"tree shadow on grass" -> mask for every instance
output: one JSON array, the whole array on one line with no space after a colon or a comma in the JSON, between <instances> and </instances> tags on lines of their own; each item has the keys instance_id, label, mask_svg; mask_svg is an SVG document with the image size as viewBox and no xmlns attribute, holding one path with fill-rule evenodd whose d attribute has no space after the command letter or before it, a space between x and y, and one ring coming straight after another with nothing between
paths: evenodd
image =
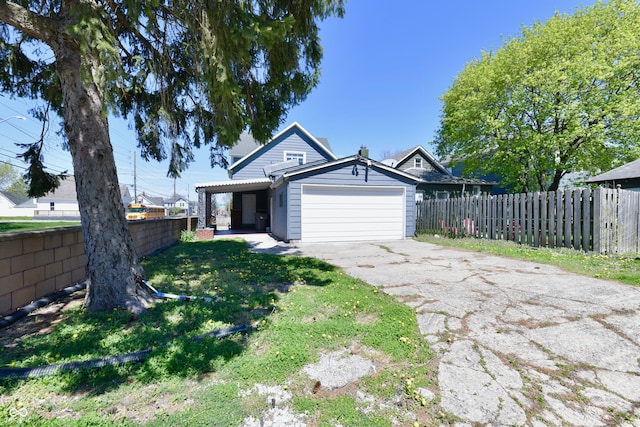
<instances>
[{"instance_id":1,"label":"tree shadow on grass","mask_svg":"<svg viewBox=\"0 0 640 427\"><path fill-rule=\"evenodd\" d=\"M136 319L123 309L111 312L89 313L78 307L64 313L64 319L55 325L49 326L46 333L37 333L18 339L0 355L0 366L28 367L91 359L154 349L142 363L57 374L55 380L60 390L73 393L81 390L98 394L117 387L122 383L134 381L149 383L172 377L198 377L208 372L216 371L244 351L246 336L238 333L222 339L210 337L194 339L204 333L234 325L250 325L260 321L274 311L282 294L293 284L324 286L331 284L326 275L336 268L317 259L249 252L246 242L239 240L215 240L182 243L143 261L149 283L161 292L210 298L210 302L199 299L190 301L174 300L160 301ZM20 384L15 380L5 380L0 385L0 391L9 391Z\"/></svg>"}]
</instances>

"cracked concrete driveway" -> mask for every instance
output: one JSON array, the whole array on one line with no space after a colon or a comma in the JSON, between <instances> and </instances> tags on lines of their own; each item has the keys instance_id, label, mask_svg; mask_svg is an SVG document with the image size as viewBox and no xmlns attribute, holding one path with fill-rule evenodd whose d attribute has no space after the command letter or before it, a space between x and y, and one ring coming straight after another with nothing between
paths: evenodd
<instances>
[{"instance_id":1,"label":"cracked concrete driveway","mask_svg":"<svg viewBox=\"0 0 640 427\"><path fill-rule=\"evenodd\" d=\"M551 425L591 426L604 425L640 426L640 289L618 283L579 276L554 267L443 247L411 240L406 241L290 245L272 248L281 253L297 253L322 259L371 284L380 287L415 309L420 329L439 359L438 378L441 409L458 417L463 425L477 424L546 426Z\"/></svg>"}]
</instances>

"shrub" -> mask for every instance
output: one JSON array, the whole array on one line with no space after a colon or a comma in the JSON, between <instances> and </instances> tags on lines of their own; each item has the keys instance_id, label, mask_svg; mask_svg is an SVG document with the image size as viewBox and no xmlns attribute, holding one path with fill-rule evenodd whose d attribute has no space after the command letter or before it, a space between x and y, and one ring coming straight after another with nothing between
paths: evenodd
<instances>
[{"instance_id":1,"label":"shrub","mask_svg":"<svg viewBox=\"0 0 640 427\"><path fill-rule=\"evenodd\" d=\"M180 240L184 242L191 242L195 240L196 239L196 235L195 231L183 230L182 229L180 237Z\"/></svg>"}]
</instances>

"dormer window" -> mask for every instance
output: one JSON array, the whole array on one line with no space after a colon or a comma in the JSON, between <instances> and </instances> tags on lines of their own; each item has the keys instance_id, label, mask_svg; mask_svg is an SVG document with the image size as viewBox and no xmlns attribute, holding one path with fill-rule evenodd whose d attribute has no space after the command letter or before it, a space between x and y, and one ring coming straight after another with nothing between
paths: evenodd
<instances>
[{"instance_id":1,"label":"dormer window","mask_svg":"<svg viewBox=\"0 0 640 427\"><path fill-rule=\"evenodd\" d=\"M304 152L293 152L285 151L284 154L284 160L287 161L295 160L297 161L299 165L305 164L306 162L306 153Z\"/></svg>"},{"instance_id":2,"label":"dormer window","mask_svg":"<svg viewBox=\"0 0 640 427\"><path fill-rule=\"evenodd\" d=\"M415 158L414 161L414 167L417 168L421 169L423 167L422 164L422 158Z\"/></svg>"}]
</instances>

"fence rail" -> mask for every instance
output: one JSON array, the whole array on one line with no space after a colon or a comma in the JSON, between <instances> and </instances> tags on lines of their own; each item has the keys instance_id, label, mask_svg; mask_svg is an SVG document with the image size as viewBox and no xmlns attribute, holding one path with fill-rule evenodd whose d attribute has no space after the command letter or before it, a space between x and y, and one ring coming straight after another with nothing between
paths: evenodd
<instances>
[{"instance_id":1,"label":"fence rail","mask_svg":"<svg viewBox=\"0 0 640 427\"><path fill-rule=\"evenodd\" d=\"M496 240L508 240L532 246L565 247L605 254L616 253L640 253L640 192L624 190L599 188L594 190L585 189L519 194L471 196L444 200L427 200L417 203L417 231L441 233L453 236L471 236Z\"/></svg>"}]
</instances>

